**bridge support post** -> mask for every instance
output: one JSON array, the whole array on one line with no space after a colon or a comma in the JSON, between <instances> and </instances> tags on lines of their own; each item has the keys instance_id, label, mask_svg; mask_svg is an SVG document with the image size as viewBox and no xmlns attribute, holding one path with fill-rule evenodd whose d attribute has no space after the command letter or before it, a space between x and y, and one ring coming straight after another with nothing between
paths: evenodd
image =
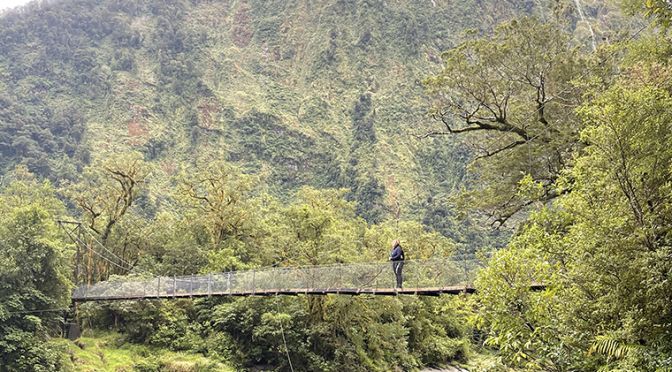
<instances>
[{"instance_id":1,"label":"bridge support post","mask_svg":"<svg viewBox=\"0 0 672 372\"><path fill-rule=\"evenodd\" d=\"M212 279L212 273L209 273L208 278L207 288L208 292L208 297L211 297L212 291L212 285L211 287Z\"/></svg>"},{"instance_id":2,"label":"bridge support post","mask_svg":"<svg viewBox=\"0 0 672 372\"><path fill-rule=\"evenodd\" d=\"M466 257L463 260L463 264L464 280L465 288L469 286L469 280Z\"/></svg>"},{"instance_id":3,"label":"bridge support post","mask_svg":"<svg viewBox=\"0 0 672 372\"><path fill-rule=\"evenodd\" d=\"M176 277L177 276L173 275L173 298L177 297L176 296Z\"/></svg>"},{"instance_id":4,"label":"bridge support post","mask_svg":"<svg viewBox=\"0 0 672 372\"><path fill-rule=\"evenodd\" d=\"M342 286L342 282L343 276L342 267L338 266L337 266L336 270L337 274L337 278L340 280L336 283L337 285L336 290L336 294L340 294L340 290Z\"/></svg>"},{"instance_id":5,"label":"bridge support post","mask_svg":"<svg viewBox=\"0 0 672 372\"><path fill-rule=\"evenodd\" d=\"M160 275L158 278L157 276L157 296L155 297L160 298L161 279Z\"/></svg>"},{"instance_id":6,"label":"bridge support post","mask_svg":"<svg viewBox=\"0 0 672 372\"><path fill-rule=\"evenodd\" d=\"M413 264L416 264L415 273L415 295L417 295L418 294L419 284L420 271L421 269L419 265L416 260L416 262L413 262Z\"/></svg>"},{"instance_id":7,"label":"bridge support post","mask_svg":"<svg viewBox=\"0 0 672 372\"><path fill-rule=\"evenodd\" d=\"M253 269L252 272L252 293L255 294L256 294L256 270Z\"/></svg>"},{"instance_id":8,"label":"bridge support post","mask_svg":"<svg viewBox=\"0 0 672 372\"><path fill-rule=\"evenodd\" d=\"M194 275L192 274L191 274L189 282L189 297L192 298L193 294L193 279Z\"/></svg>"},{"instance_id":9,"label":"bridge support post","mask_svg":"<svg viewBox=\"0 0 672 372\"><path fill-rule=\"evenodd\" d=\"M277 269L276 267L272 267L271 270L272 271L271 278L271 288L275 290L275 294L277 295L279 289L277 283Z\"/></svg>"},{"instance_id":10,"label":"bridge support post","mask_svg":"<svg viewBox=\"0 0 672 372\"><path fill-rule=\"evenodd\" d=\"M78 310L78 302L74 300L71 303L70 308L64 312L63 327L63 338L74 340L80 337L81 331ZM72 317L73 318L69 319L69 313L72 313Z\"/></svg>"}]
</instances>

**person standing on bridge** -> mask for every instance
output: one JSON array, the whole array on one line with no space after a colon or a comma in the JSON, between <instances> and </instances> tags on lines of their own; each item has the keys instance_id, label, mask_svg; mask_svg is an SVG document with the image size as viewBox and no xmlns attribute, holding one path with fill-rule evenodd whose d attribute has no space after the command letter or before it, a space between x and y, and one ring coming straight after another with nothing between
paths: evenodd
<instances>
[{"instance_id":1,"label":"person standing on bridge","mask_svg":"<svg viewBox=\"0 0 672 372\"><path fill-rule=\"evenodd\" d=\"M392 243L392 250L390 254L389 260L392 261L392 267L395 274L396 280L396 288L401 289L403 282L402 271L404 263L405 256L399 240L395 239Z\"/></svg>"}]
</instances>

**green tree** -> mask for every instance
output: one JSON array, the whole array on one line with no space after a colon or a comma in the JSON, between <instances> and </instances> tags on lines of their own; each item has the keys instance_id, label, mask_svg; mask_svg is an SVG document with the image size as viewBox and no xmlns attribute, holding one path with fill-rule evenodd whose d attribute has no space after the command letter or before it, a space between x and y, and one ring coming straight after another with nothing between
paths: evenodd
<instances>
[{"instance_id":1,"label":"green tree","mask_svg":"<svg viewBox=\"0 0 672 372\"><path fill-rule=\"evenodd\" d=\"M76 206L81 214L83 228L91 232L85 240L88 248L83 259L85 263L83 273L85 282L104 280L112 274L127 273L138 260L139 246L132 236L138 231L132 227L141 224L142 213L133 209L146 188L144 184L150 167L145 163L141 154L133 152L109 157L103 161L86 167L79 182L64 187L64 192ZM97 255L92 252L100 252L106 250L110 252ZM132 220L126 226L120 227L128 219ZM141 234L135 234L136 238Z\"/></svg>"},{"instance_id":2,"label":"green tree","mask_svg":"<svg viewBox=\"0 0 672 372\"><path fill-rule=\"evenodd\" d=\"M365 226L362 220L355 216L355 204L345 200L345 190L321 190L305 187L297 191L295 201L285 208L278 217L285 221L283 225L286 230L286 243L280 248L281 256L289 265L295 265L308 264L313 265L340 262L351 262L355 260L362 247L360 238Z\"/></svg>"},{"instance_id":3,"label":"green tree","mask_svg":"<svg viewBox=\"0 0 672 372\"><path fill-rule=\"evenodd\" d=\"M625 10L636 15L642 14L646 17L652 19L657 24L663 27L663 29L667 31L672 23L672 8L669 2L662 0L623 0L622 5Z\"/></svg>"},{"instance_id":4,"label":"green tree","mask_svg":"<svg viewBox=\"0 0 672 372\"><path fill-rule=\"evenodd\" d=\"M241 169L222 161L213 161L200 168L189 169L179 176L179 184L176 194L177 204L181 213L179 217L180 224L188 226L196 243L208 252L209 261L208 270L236 270L260 263L263 251L257 249L259 231L256 229L259 218L253 194L259 182L257 177L244 174Z\"/></svg>"},{"instance_id":5,"label":"green tree","mask_svg":"<svg viewBox=\"0 0 672 372\"><path fill-rule=\"evenodd\" d=\"M672 352L669 302L672 291L668 278L672 269L669 258L671 251L672 165L672 98L669 92L669 67L649 61L626 69L616 83L583 105L579 111L586 125L581 135L587 146L572 168L559 182L573 181L572 191L554 201L553 207L538 212L504 253L497 255L479 279L480 299L484 307L478 317L490 334L488 342L496 345L510 363L538 369L579 370L615 369L628 370L656 370L669 368ZM550 286L542 293L531 293L525 288L534 281L542 281Z\"/></svg>"},{"instance_id":6,"label":"green tree","mask_svg":"<svg viewBox=\"0 0 672 372\"><path fill-rule=\"evenodd\" d=\"M65 243L54 221L65 213L65 208L57 198L53 187L47 182L40 182L20 168L9 183L0 190L0 249L3 253L0 259L0 371L48 371L59 370L60 356L58 351L44 342L50 335L59 334L63 311L52 310L66 308L70 301L70 269L68 259L72 251Z\"/></svg>"},{"instance_id":7,"label":"green tree","mask_svg":"<svg viewBox=\"0 0 672 372\"><path fill-rule=\"evenodd\" d=\"M572 109L578 105L582 92L571 82L585 71L586 63L578 48L573 45L569 34L553 23L542 23L532 18L522 18L497 26L493 35L464 42L443 54L444 66L442 72L424 81L434 101L433 116L441 122L442 127L428 131L425 136L464 135L476 146L475 159L471 171L477 178L473 189L464 195L466 203L487 212L493 224L499 226L537 200L549 201L564 191L557 188L555 183L564 167L571 165L573 153L579 146L580 121ZM530 175L533 181L542 186L542 193L531 198L517 192L519 184L524 175Z\"/></svg>"}]
</instances>

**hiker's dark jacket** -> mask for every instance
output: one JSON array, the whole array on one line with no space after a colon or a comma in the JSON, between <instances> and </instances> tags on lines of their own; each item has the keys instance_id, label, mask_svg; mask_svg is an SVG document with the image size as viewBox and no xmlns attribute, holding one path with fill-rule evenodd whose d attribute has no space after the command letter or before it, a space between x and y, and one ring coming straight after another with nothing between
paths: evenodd
<instances>
[{"instance_id":1,"label":"hiker's dark jacket","mask_svg":"<svg viewBox=\"0 0 672 372\"><path fill-rule=\"evenodd\" d=\"M402 261L405 259L403 250L401 246L400 245L396 245L393 249L390 255L390 260L393 261Z\"/></svg>"}]
</instances>

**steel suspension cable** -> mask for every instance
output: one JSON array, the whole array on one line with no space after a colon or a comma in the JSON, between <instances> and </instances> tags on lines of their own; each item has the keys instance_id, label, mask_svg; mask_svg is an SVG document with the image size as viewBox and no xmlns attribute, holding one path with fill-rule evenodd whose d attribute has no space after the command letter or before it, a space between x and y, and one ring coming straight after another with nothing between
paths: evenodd
<instances>
[{"instance_id":1,"label":"steel suspension cable","mask_svg":"<svg viewBox=\"0 0 672 372\"><path fill-rule=\"evenodd\" d=\"M84 230L93 240L96 243L106 252L113 256L113 257L117 259L122 263L128 266L130 271L130 269L133 265L123 259L115 254L115 253L106 248L95 236L91 230L90 232L90 227L87 226Z\"/></svg>"},{"instance_id":2,"label":"steel suspension cable","mask_svg":"<svg viewBox=\"0 0 672 372\"><path fill-rule=\"evenodd\" d=\"M102 254L95 250L80 239L74 235L59 223L70 239L79 244L83 246L91 252L96 255L100 257L100 258L125 271L129 271L132 269L120 265Z\"/></svg>"},{"instance_id":3,"label":"steel suspension cable","mask_svg":"<svg viewBox=\"0 0 672 372\"><path fill-rule=\"evenodd\" d=\"M291 371L294 372L294 371L286 340L284 330L282 319L280 317L280 326L282 338L285 350ZM276 314L280 315L280 312L277 294L275 297L276 310Z\"/></svg>"},{"instance_id":4,"label":"steel suspension cable","mask_svg":"<svg viewBox=\"0 0 672 372\"><path fill-rule=\"evenodd\" d=\"M67 311L70 309L66 308L54 308L54 309L34 310L14 311L7 312L7 314L13 315L16 314L30 314L37 313L54 312Z\"/></svg>"}]
</instances>

